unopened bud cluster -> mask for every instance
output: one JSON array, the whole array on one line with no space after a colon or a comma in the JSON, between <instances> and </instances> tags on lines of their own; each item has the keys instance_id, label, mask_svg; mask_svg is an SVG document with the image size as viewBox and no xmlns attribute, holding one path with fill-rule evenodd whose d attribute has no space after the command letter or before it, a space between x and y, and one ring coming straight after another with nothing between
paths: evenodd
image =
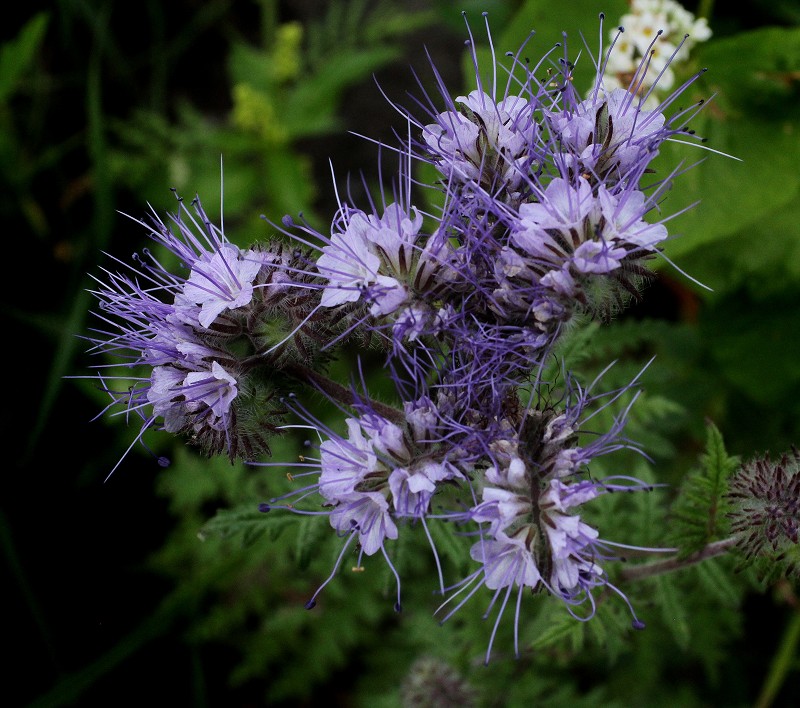
<instances>
[{"instance_id":1,"label":"unopened bud cluster","mask_svg":"<svg viewBox=\"0 0 800 708\"><path fill-rule=\"evenodd\" d=\"M749 561L763 556L778 563L791 573L800 574L800 451L793 447L792 452L784 454L775 462L768 455L752 460L742 465L732 479L727 497L731 505L729 516L731 520L731 528L738 546Z\"/></svg>"}]
</instances>

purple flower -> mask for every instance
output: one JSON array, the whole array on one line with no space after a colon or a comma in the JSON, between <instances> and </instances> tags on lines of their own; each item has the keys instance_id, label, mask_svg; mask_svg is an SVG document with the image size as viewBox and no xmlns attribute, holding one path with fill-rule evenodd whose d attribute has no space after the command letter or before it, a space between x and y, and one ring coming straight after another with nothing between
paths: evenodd
<instances>
[{"instance_id":1,"label":"purple flower","mask_svg":"<svg viewBox=\"0 0 800 708\"><path fill-rule=\"evenodd\" d=\"M217 362L213 360L210 371L194 372L187 374L183 382L183 393L188 397L185 404L187 411L194 412L204 408L209 410L212 418L211 425L216 428L227 428L225 421L232 402L237 397L237 380Z\"/></svg>"},{"instance_id":2,"label":"purple flower","mask_svg":"<svg viewBox=\"0 0 800 708\"><path fill-rule=\"evenodd\" d=\"M625 260L636 259L653 252L658 244L666 238L666 228L661 224L649 224L642 218L652 205L642 192L630 189L614 194L601 184L594 195L588 179L579 178L575 187L565 179L557 178L550 182L537 203L527 203L520 206L518 223L512 232L511 241L522 253L519 270L526 267L531 270L559 270L565 266L583 274L606 274L620 267Z\"/></svg>"},{"instance_id":3,"label":"purple flower","mask_svg":"<svg viewBox=\"0 0 800 708\"><path fill-rule=\"evenodd\" d=\"M365 215L356 212L350 220L344 233L333 235L316 264L320 273L328 282L323 292L321 303L323 307L331 307L345 303L357 301L368 286L381 282L382 286L392 289L400 284L393 279L377 274L382 261L372 249L366 234L370 227Z\"/></svg>"},{"instance_id":4,"label":"purple flower","mask_svg":"<svg viewBox=\"0 0 800 708\"><path fill-rule=\"evenodd\" d=\"M569 234L571 230L576 229L583 231L583 223L596 207L590 183L585 178L578 178L573 185L563 177L551 180L537 202L522 204L519 209L519 225L512 237L512 242L531 256L546 258L554 252L559 253L561 248L548 234L548 230L556 230L563 235Z\"/></svg>"},{"instance_id":5,"label":"purple flower","mask_svg":"<svg viewBox=\"0 0 800 708\"><path fill-rule=\"evenodd\" d=\"M369 474L379 471L379 463L370 440L364 436L358 420L349 417L346 422L348 430L347 439L334 437L323 442L320 447L320 471L319 486L320 494L326 499L335 503L339 498L354 492L357 485Z\"/></svg>"},{"instance_id":6,"label":"purple flower","mask_svg":"<svg viewBox=\"0 0 800 708\"><path fill-rule=\"evenodd\" d=\"M559 143L564 154L569 156L570 167L576 171L586 171L601 179L617 181L631 175L638 179L641 173L642 163L651 161L657 154L657 147L671 134L666 125L666 119L659 111L644 111L637 97L625 89L616 89L607 95L595 90L590 98L559 112L548 112L549 127Z\"/></svg>"},{"instance_id":7,"label":"purple flower","mask_svg":"<svg viewBox=\"0 0 800 708\"><path fill-rule=\"evenodd\" d=\"M362 550L366 555L371 556L383 548L384 541L388 539L393 540L398 538L398 530L389 512L389 505L384 495L377 492L361 492L342 496L338 500L336 506L330 514L331 525L342 535L350 532L357 533Z\"/></svg>"},{"instance_id":8,"label":"purple flower","mask_svg":"<svg viewBox=\"0 0 800 708\"><path fill-rule=\"evenodd\" d=\"M381 493L389 501L396 515L419 518L427 513L430 500L439 482L462 476L458 467L447 458L448 450L436 441L437 430L441 423L436 419L429 398L421 402L406 404L408 424L402 427L374 413L366 412L358 419L347 419L348 437L343 438L332 435L320 445L320 464L319 491L326 500L337 507L343 503L351 504L359 493Z\"/></svg>"},{"instance_id":9,"label":"purple flower","mask_svg":"<svg viewBox=\"0 0 800 708\"><path fill-rule=\"evenodd\" d=\"M305 325L316 304L308 301L308 293L319 292L306 286L294 263L297 258L284 254L280 246L243 250L228 241L222 232L210 223L198 201L193 202L197 217L190 215L181 202L170 226L156 217L147 227L151 238L180 258L188 273L188 278L171 272L147 249L122 273L107 272L107 281L94 291L100 306L99 317L106 326L91 337L95 354L112 356L119 363L99 366L96 378L112 399L110 406L138 416L142 424L137 440L151 427L185 435L206 453L250 457L269 450L267 439L283 415L275 399L276 385L255 370L280 367L282 353L293 348L307 352L311 324ZM114 380L126 382L121 390L114 389ZM115 365L123 371L111 373Z\"/></svg>"},{"instance_id":10,"label":"purple flower","mask_svg":"<svg viewBox=\"0 0 800 708\"><path fill-rule=\"evenodd\" d=\"M253 296L253 283L262 266L262 262L254 250L242 251L237 247L227 243L218 245L218 250L206 261L197 261L194 265L188 280L183 289L183 297L190 302L201 306L198 321L201 326L208 328L222 311L249 305Z\"/></svg>"},{"instance_id":11,"label":"purple flower","mask_svg":"<svg viewBox=\"0 0 800 708\"><path fill-rule=\"evenodd\" d=\"M518 191L525 177L535 160L539 125L533 120L534 103L522 96L510 96L497 100L479 89L466 96L457 97L451 109L435 116L435 122L424 126L423 138L434 163L448 182L479 186L492 193L503 193L511 195Z\"/></svg>"},{"instance_id":12,"label":"purple flower","mask_svg":"<svg viewBox=\"0 0 800 708\"><path fill-rule=\"evenodd\" d=\"M310 234L325 244L315 265L325 282L320 305L330 308L359 303L367 304L369 317L363 316L357 326L381 333L382 338L394 340L393 344L416 340L424 334L435 335L441 330L437 313L441 308L441 297L456 277L451 265L453 253L444 227L429 237L421 232L423 217L414 207L406 209L396 202L386 206L381 216L347 208L341 208L333 234L329 239L308 229Z\"/></svg>"},{"instance_id":13,"label":"purple flower","mask_svg":"<svg viewBox=\"0 0 800 708\"><path fill-rule=\"evenodd\" d=\"M633 251L640 249L653 252L667 237L667 228L661 223L652 224L644 221L643 217L652 207L652 200L647 198L643 192L633 189L613 193L601 184L597 196L599 209L603 223L603 238L614 243Z\"/></svg>"}]
</instances>

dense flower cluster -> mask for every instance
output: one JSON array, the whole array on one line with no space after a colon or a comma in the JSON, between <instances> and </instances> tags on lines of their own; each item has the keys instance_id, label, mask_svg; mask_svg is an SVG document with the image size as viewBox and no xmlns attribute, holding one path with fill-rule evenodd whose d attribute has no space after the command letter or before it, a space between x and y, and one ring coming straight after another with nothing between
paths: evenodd
<instances>
[{"instance_id":1,"label":"dense flower cluster","mask_svg":"<svg viewBox=\"0 0 800 708\"><path fill-rule=\"evenodd\" d=\"M545 363L566 327L579 319L604 318L638 294L650 259L658 254L668 234L657 208L671 176L641 184L662 144L675 136L691 139L686 123L699 104L671 115L646 107L634 88L609 85L601 61L588 98L574 87L572 64L552 51L533 67L512 54L507 65L495 60L494 73L508 72L504 88L479 82L476 90L453 100L440 80L441 98L426 97L418 105L436 107L420 116L407 113L414 137L397 151L407 156L390 202L364 209L342 202L327 234L287 219L282 229L295 245L238 248L210 223L196 202L196 219L181 205L171 228L157 220L148 227L154 239L182 262L186 273L179 277L148 252L127 275L114 275L97 291L102 319L115 327L94 337L98 352L128 354L130 367L147 372L129 390L115 391L109 378L99 375L114 404L143 417L142 433L151 426L186 435L206 452L255 460L291 415L320 434L317 456L304 455L304 486L260 505L263 512L286 507L297 513L323 514L345 542L326 586L349 550L357 546L359 558L381 553L397 576L399 610L401 581L391 559L391 545L407 525L423 526L437 560L447 619L484 586L501 598L495 629L513 592L518 611L524 591L543 591L560 598L577 618L594 614L594 589L604 587L626 598L609 580L601 561L614 557L615 545L582 519L583 507L607 492L645 490L646 484L622 474L598 479L588 472L591 461L622 448L639 449L623 435L629 405L635 398L636 381L618 390L602 393L599 380L586 387L565 372L558 383L544 379ZM326 380L320 371L339 345L353 337L380 344L386 354L386 372L396 386L394 406ZM476 570L448 589L428 526L445 519L474 537L469 554ZM444 205L432 214L412 203L412 161L426 162L437 169ZM303 386L313 386L347 410L345 434L318 418L302 399ZM613 403L623 408L608 431L588 430L587 421ZM637 71L651 71L648 58ZM643 627L631 608L634 627Z\"/></svg>"}]
</instances>

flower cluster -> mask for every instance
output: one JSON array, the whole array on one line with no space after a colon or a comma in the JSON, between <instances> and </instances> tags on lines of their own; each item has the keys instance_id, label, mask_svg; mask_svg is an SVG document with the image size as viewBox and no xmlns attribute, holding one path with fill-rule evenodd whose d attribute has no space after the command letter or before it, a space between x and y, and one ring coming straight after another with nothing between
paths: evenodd
<instances>
[{"instance_id":1,"label":"flower cluster","mask_svg":"<svg viewBox=\"0 0 800 708\"><path fill-rule=\"evenodd\" d=\"M197 221L181 206L171 229L158 220L148 227L154 239L182 262L187 272L179 277L148 253L128 275L115 275L97 291L103 318L117 329L94 337L98 352L129 354L131 367L146 372L128 391L113 391L106 377L100 376L114 403L143 417L142 431L154 426L185 435L205 451L244 457L253 463L290 415L320 435L316 456L304 454L299 488L263 503L260 509L324 515L345 542L331 574L308 603L310 608L351 549L360 557L381 553L396 575L400 610L400 578L390 550L405 526L424 528L436 559L446 620L483 587L502 597L495 632L513 592L518 611L525 591L545 592L561 599L576 618L594 615L594 589L603 587L627 598L610 581L601 561L616 557L615 546L582 518L584 505L609 492L645 490L646 484L622 474L597 479L588 469L594 459L623 448L639 450L623 433L637 382L603 393L598 380L585 387L568 371L548 380L545 364L566 328L579 320L604 319L639 294L648 261L658 255L668 233L657 209L673 174L642 184L661 145L676 136L692 140L686 123L701 102L668 116L664 111L693 81L688 81L660 107L648 109L636 86L615 87L602 72L609 59L601 56L589 98L577 91L565 48L563 58L551 51L534 66L512 54L506 63L494 59L492 86L484 85L477 71L478 89L453 100L440 79L441 96L417 101L431 108L419 116L407 111L411 138L395 150L406 157L390 200L364 208L342 202L327 233L287 219L279 231L294 244L239 249L208 221L197 202ZM340 345L351 337L380 344L396 394L393 404L377 403L366 390L344 387L323 376L326 361L344 352ZM428 525L446 520L470 536L474 571L448 588ZM442 204L435 212L412 203L413 162L434 166ZM345 433L310 410L302 397L309 386L323 393L346 412ZM622 408L607 431L589 430L588 421L614 405ZM503 71L508 80L498 89L496 76ZM636 73L650 72L649 56ZM632 626L642 627L631 606Z\"/></svg>"},{"instance_id":2,"label":"flower cluster","mask_svg":"<svg viewBox=\"0 0 800 708\"><path fill-rule=\"evenodd\" d=\"M675 0L630 0L630 11L621 18L620 23L624 32L614 31L611 36L615 43L615 51L609 56L606 68L606 89L612 89L635 84L639 93L647 93L654 87L657 78L659 92L670 91L675 81L673 62L687 61L692 48L698 43L707 41L712 34L705 18L697 18ZM644 59L647 64L648 71L644 72L640 70ZM653 96L648 103L658 104Z\"/></svg>"}]
</instances>

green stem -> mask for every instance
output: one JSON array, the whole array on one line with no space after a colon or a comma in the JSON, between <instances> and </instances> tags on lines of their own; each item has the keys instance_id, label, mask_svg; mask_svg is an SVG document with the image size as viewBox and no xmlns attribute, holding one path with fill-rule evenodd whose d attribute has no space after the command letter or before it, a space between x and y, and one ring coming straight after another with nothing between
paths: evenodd
<instances>
[{"instance_id":1,"label":"green stem","mask_svg":"<svg viewBox=\"0 0 800 708\"><path fill-rule=\"evenodd\" d=\"M703 561L726 553L735 545L736 539L731 537L708 544L702 549L684 558L675 556L652 563L628 567L620 573L622 580L627 581L642 579L682 569Z\"/></svg>"},{"instance_id":2,"label":"green stem","mask_svg":"<svg viewBox=\"0 0 800 708\"><path fill-rule=\"evenodd\" d=\"M705 18L710 21L713 12L714 0L701 0L699 4L698 9L696 16L699 18Z\"/></svg>"},{"instance_id":3,"label":"green stem","mask_svg":"<svg viewBox=\"0 0 800 708\"><path fill-rule=\"evenodd\" d=\"M340 384L313 370L298 364L294 364L285 367L280 371L303 382L311 384L326 394L332 399L352 408L357 401L362 400L377 413L383 417L395 423L403 423L405 418L402 412L391 406L369 399L356 396L352 390Z\"/></svg>"},{"instance_id":4,"label":"green stem","mask_svg":"<svg viewBox=\"0 0 800 708\"><path fill-rule=\"evenodd\" d=\"M768 674L756 703L755 708L765 708L772 705L786 679L787 675L791 672L800 642L800 610L795 609L791 618L784 631L778 651L771 663Z\"/></svg>"}]
</instances>

